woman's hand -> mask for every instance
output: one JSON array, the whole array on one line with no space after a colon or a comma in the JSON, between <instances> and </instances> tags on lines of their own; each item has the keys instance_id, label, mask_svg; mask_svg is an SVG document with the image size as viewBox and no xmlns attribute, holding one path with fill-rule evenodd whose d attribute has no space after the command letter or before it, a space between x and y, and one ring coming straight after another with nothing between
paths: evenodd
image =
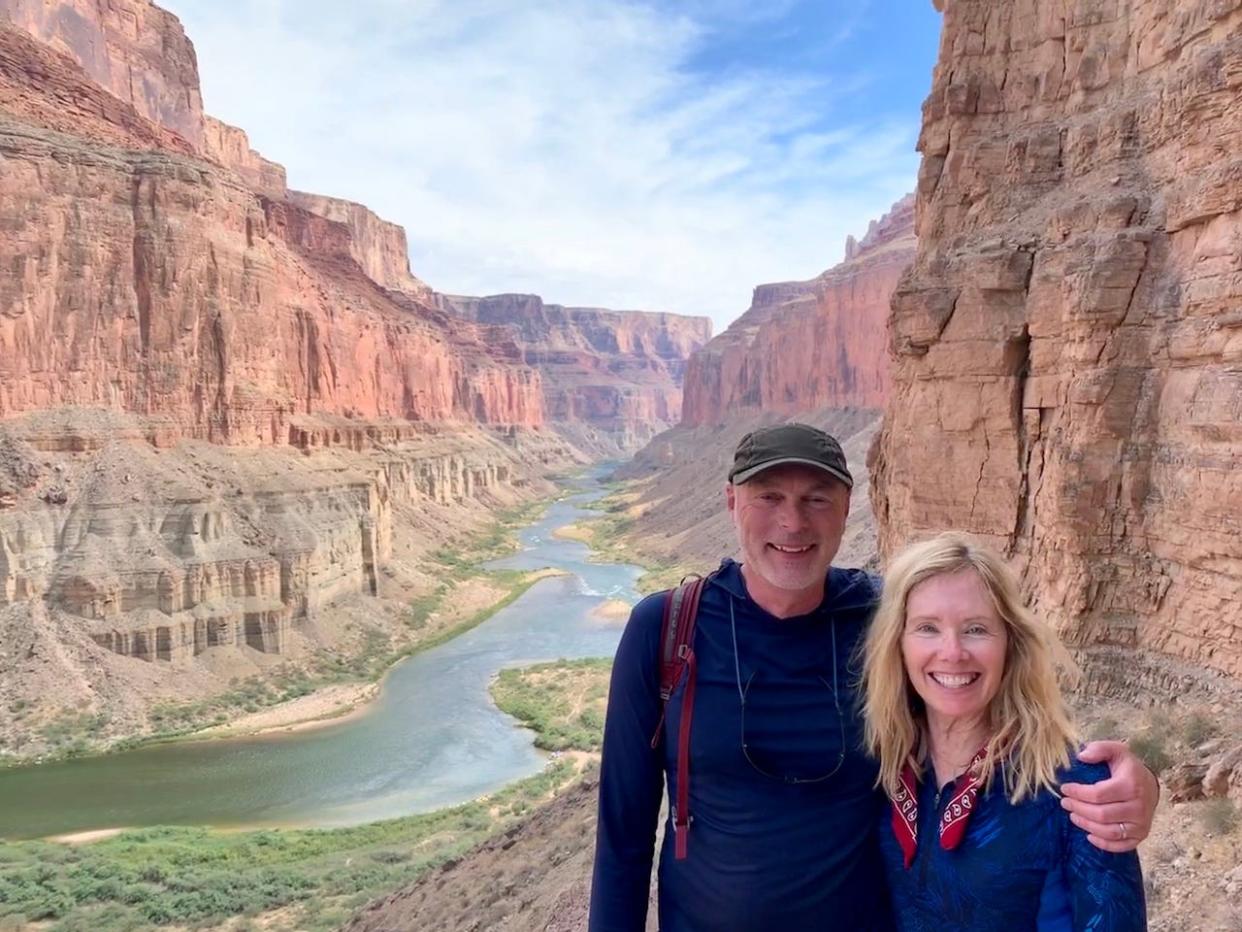
<instances>
[{"instance_id":1,"label":"woman's hand","mask_svg":"<svg viewBox=\"0 0 1242 932\"><path fill-rule=\"evenodd\" d=\"M1087 832L1089 842L1102 850L1119 853L1134 850L1150 832L1159 794L1159 782L1123 741L1093 741L1076 753L1079 760L1089 763L1109 763L1111 774L1109 778L1094 784L1063 784L1061 806L1069 812L1072 823Z\"/></svg>"}]
</instances>

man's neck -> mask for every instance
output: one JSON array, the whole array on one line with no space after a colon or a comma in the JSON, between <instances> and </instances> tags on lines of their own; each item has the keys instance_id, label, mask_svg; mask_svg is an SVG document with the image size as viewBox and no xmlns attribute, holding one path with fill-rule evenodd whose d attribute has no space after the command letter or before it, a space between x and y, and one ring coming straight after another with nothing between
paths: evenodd
<instances>
[{"instance_id":1,"label":"man's neck","mask_svg":"<svg viewBox=\"0 0 1242 932\"><path fill-rule=\"evenodd\" d=\"M806 614L817 608L824 599L825 585L823 579L816 585L804 590L786 590L771 585L756 574L748 572L747 566L743 563L740 568L747 593L751 599L764 610L778 619L783 619Z\"/></svg>"}]
</instances>

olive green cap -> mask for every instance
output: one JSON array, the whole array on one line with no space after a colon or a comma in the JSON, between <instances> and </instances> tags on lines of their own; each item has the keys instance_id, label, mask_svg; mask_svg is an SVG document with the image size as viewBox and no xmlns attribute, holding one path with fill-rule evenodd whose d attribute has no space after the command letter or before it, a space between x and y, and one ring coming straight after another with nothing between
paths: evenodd
<instances>
[{"instance_id":1,"label":"olive green cap","mask_svg":"<svg viewBox=\"0 0 1242 932\"><path fill-rule=\"evenodd\" d=\"M785 464L801 464L819 468L852 489L854 483L838 440L822 430L802 423L789 423L756 429L745 435L736 448L733 465L728 475L729 481L734 484L744 483L766 469Z\"/></svg>"}]
</instances>

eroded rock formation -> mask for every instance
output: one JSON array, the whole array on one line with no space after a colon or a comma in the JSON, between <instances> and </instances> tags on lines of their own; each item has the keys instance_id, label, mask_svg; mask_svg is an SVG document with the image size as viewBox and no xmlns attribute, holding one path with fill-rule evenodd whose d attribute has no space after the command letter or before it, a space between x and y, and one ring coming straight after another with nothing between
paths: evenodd
<instances>
[{"instance_id":1,"label":"eroded rock formation","mask_svg":"<svg viewBox=\"0 0 1242 932\"><path fill-rule=\"evenodd\" d=\"M503 294L483 298L437 295L440 306L467 319L507 329L514 334L523 362L539 370L543 381L546 417L584 446L608 453L630 453L679 418L682 404L681 388L687 358L711 339L711 324L708 318L659 313L568 307L546 303L535 295Z\"/></svg>"},{"instance_id":2,"label":"eroded rock formation","mask_svg":"<svg viewBox=\"0 0 1242 932\"><path fill-rule=\"evenodd\" d=\"M880 408L888 396L886 321L889 300L899 278L914 255L913 196L898 202L882 219L873 222L861 243L849 237L844 261L811 281L760 285L755 289L751 308L687 362L682 420L687 427L723 424L732 417L759 412L787 414L824 407Z\"/></svg>"},{"instance_id":3,"label":"eroded rock formation","mask_svg":"<svg viewBox=\"0 0 1242 932\"><path fill-rule=\"evenodd\" d=\"M176 16L145 0L5 0L0 7L0 19L7 19L14 27L77 62L91 81L131 107L138 115L181 136L192 148L199 149L203 142L203 110L195 50Z\"/></svg>"},{"instance_id":4,"label":"eroded rock formation","mask_svg":"<svg viewBox=\"0 0 1242 932\"><path fill-rule=\"evenodd\" d=\"M303 621L343 594L380 595L380 572L393 554L394 508L450 506L493 497L538 473L546 457L563 463L570 452L551 436L450 431L394 433L375 446L325 448L314 459L261 449L244 451L199 443L164 451L139 441L140 429L121 416L101 422L94 411L10 420L0 436L0 459L9 491L6 511L0 514L0 605L38 599L52 611L76 618L97 642L121 654L149 660L181 661L220 645L245 645L267 653L281 653L291 625ZM67 449L61 441L69 435L79 441Z\"/></svg>"},{"instance_id":5,"label":"eroded rock formation","mask_svg":"<svg viewBox=\"0 0 1242 932\"><path fill-rule=\"evenodd\" d=\"M288 195L285 167L266 159L251 148L246 132L207 115L204 119L203 147L208 157L239 175L250 189L274 198L282 198Z\"/></svg>"},{"instance_id":6,"label":"eroded rock formation","mask_svg":"<svg viewBox=\"0 0 1242 932\"><path fill-rule=\"evenodd\" d=\"M363 616L399 625L407 601L434 584L421 570L423 555L486 523L490 510L551 490L540 476L582 459L564 440L544 430L543 386L508 330L457 319L430 304L430 291L410 273L403 231L357 204L287 190L283 168L253 151L244 132L203 115L193 49L175 17L142 0L35 2L0 0L0 267L0 525L0 752L38 753L40 731L60 708L108 708L113 736L141 729L143 708L160 699L217 693L237 671L259 672L296 644L313 651L340 641L350 607L370 599ZM17 725L8 712L32 703L33 711Z\"/></svg>"},{"instance_id":7,"label":"eroded rock formation","mask_svg":"<svg viewBox=\"0 0 1242 932\"><path fill-rule=\"evenodd\" d=\"M385 288L417 296L425 300L431 299L430 289L410 272L405 230L398 225L381 219L363 205L341 199L291 190L288 195L290 201L296 205L328 219L345 225L349 231L350 254L370 279Z\"/></svg>"},{"instance_id":8,"label":"eroded rock formation","mask_svg":"<svg viewBox=\"0 0 1242 932\"><path fill-rule=\"evenodd\" d=\"M292 418L301 415L538 426L543 418L539 374L516 359L510 347L481 328L449 323L415 294L391 294L366 275L357 258L365 253L349 225L249 190L238 176L176 153L126 150L0 118L0 146L7 168L0 180L0 217L10 233L0 247L11 273L0 286L0 418L65 405L101 406L146 415L160 443L187 436L240 444L289 442Z\"/></svg>"},{"instance_id":9,"label":"eroded rock formation","mask_svg":"<svg viewBox=\"0 0 1242 932\"><path fill-rule=\"evenodd\" d=\"M918 200L918 255L893 300L894 387L873 468L873 495L886 551L921 533L950 526L974 531L1015 555L1036 604L1082 652L1091 686L1101 690L1171 692L1210 680L1200 670L1242 676L1242 157L1242 1L1230 0L1067 0L1063 2L948 0L934 86L924 108Z\"/></svg>"}]
</instances>

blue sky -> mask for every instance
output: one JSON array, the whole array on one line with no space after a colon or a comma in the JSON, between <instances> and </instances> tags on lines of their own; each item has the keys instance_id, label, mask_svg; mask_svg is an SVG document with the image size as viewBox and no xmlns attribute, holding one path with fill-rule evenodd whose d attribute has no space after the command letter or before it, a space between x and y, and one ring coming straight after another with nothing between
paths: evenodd
<instances>
[{"instance_id":1,"label":"blue sky","mask_svg":"<svg viewBox=\"0 0 1242 932\"><path fill-rule=\"evenodd\" d=\"M690 0L518 2L507 0L165 0L197 46L206 111L247 131L256 150L287 167L291 187L357 200L407 229L413 272L439 291L463 294L531 292L557 303L707 314L718 331L745 310L757 283L809 278L841 260L845 235L857 233L914 185L920 106L929 86L941 23L929 0Z\"/></svg>"}]
</instances>

